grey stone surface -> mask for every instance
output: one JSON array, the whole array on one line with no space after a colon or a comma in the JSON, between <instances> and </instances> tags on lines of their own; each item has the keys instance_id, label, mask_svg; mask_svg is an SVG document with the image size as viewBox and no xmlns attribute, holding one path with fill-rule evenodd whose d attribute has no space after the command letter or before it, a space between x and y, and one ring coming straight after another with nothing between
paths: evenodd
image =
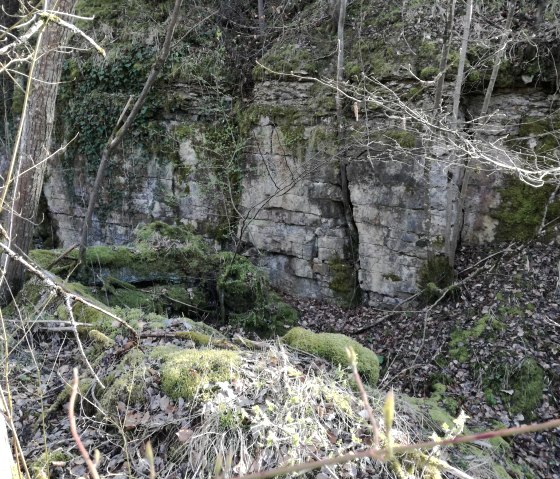
<instances>
[{"instance_id":1,"label":"grey stone surface","mask_svg":"<svg viewBox=\"0 0 560 479\"><path fill-rule=\"evenodd\" d=\"M443 252L449 214L453 223L457 216L457 168L448 166L450 153L444 142L425 145L427 156L370 141L364 130L381 132L402 127L380 113L370 115L367 123L347 117L349 140L336 150L335 112L316 114L312 82L267 81L256 84L252 105L263 110L252 129L245 159L242 187L238 207L241 217L237 231L256 253L256 260L268 273L275 286L301 296L336 299L339 294L333 287L338 264L353 266L353 248L357 246L356 263L359 284L366 302L393 304L417 291L418 274L430 255ZM95 215L90 243L127 243L138 224L156 220L188 223L204 232L217 225L222 200L211 186L216 179L201 164L192 142L185 138L179 144L177 160L153 157L139 147L115 158L122 166L119 177L112 183L126 192L119 204L113 205L104 218ZM83 159L75 158L72 178L57 162L50 164L44 190L62 247L77 242L90 185L85 184ZM493 241L497 223L495 212L500 204L499 188L503 181L503 174L473 163L462 228L462 241L468 243ZM546 117L554 100L545 93L535 88L524 91L498 91L494 96L487 121L479 131L473 132L473 138L492 141L518 135L520 122L527 117ZM339 161L341 155L346 161L352 216L359 235L357 245L352 245L344 210ZM177 98L188 121L199 118L203 107L195 93L178 88ZM465 97L464 110L475 116L482 106L482 95ZM102 191L101 204L111 195L111 191ZM170 129L179 122L176 118L168 123Z\"/></svg>"}]
</instances>

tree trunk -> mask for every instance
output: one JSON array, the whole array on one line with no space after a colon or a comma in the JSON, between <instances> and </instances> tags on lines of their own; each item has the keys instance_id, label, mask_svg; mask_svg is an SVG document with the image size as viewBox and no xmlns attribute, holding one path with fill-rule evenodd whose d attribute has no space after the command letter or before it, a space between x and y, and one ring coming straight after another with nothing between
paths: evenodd
<instances>
[{"instance_id":1,"label":"tree trunk","mask_svg":"<svg viewBox=\"0 0 560 479\"><path fill-rule=\"evenodd\" d=\"M439 67L440 76L436 85L434 101L434 114L440 109L443 90L445 79L445 74L447 67L447 62L450 46L453 29L453 25L455 14L455 10L456 0L451 0L447 14L443 41L444 39Z\"/></svg>"},{"instance_id":2,"label":"tree trunk","mask_svg":"<svg viewBox=\"0 0 560 479\"><path fill-rule=\"evenodd\" d=\"M35 66L32 70L32 75L28 80L28 106L20 121L23 122L19 147L17 154L17 174L12 185L5 184L12 190L12 211L5 211L5 224L12 246L18 251L25 254L30 250L46 165L45 158L50 154L51 136L54 124L56 98L63 65L63 53L57 48L68 39L69 30L52 22L48 22L37 41ZM22 288L24 277L24 269L21 264L6 257L4 262L5 280L0 288L2 301L8 301ZM58 0L56 7L58 11L73 12L76 0Z\"/></svg>"},{"instance_id":3,"label":"tree trunk","mask_svg":"<svg viewBox=\"0 0 560 479\"><path fill-rule=\"evenodd\" d=\"M266 27L265 13L264 4L264 0L258 0L257 4L258 8L258 18L259 32L262 36L264 34Z\"/></svg>"},{"instance_id":4,"label":"tree trunk","mask_svg":"<svg viewBox=\"0 0 560 479\"><path fill-rule=\"evenodd\" d=\"M8 168L9 159L11 155L10 127L12 123L12 99L14 88L13 79L4 73L0 73L0 94L1 102L0 106L2 126L0 136L0 171L0 175L3 179ZM19 0L4 0L0 9L0 25L6 28L10 28L17 20L16 14L19 7ZM0 55L0 64L5 64L6 58Z\"/></svg>"},{"instance_id":5,"label":"tree trunk","mask_svg":"<svg viewBox=\"0 0 560 479\"><path fill-rule=\"evenodd\" d=\"M546 10L547 4L547 0L536 0L536 5L537 3L535 22L536 27L540 26L542 23L544 19L544 15Z\"/></svg>"},{"instance_id":6,"label":"tree trunk","mask_svg":"<svg viewBox=\"0 0 560 479\"><path fill-rule=\"evenodd\" d=\"M459 189L462 182L462 177L464 173L464 168L460 167L455 169L455 173L450 167L446 201L447 205L446 212L446 251L449 261L450 266L454 266L455 254L462 226L462 212L458 211L459 201L461 194ZM451 134L458 134L458 125L459 107L464 79L464 71L469 39L473 8L473 0L468 0L463 23L463 34L457 75L453 98L453 106L451 122ZM453 165L456 159L455 153L451 153L450 164Z\"/></svg>"},{"instance_id":7,"label":"tree trunk","mask_svg":"<svg viewBox=\"0 0 560 479\"><path fill-rule=\"evenodd\" d=\"M461 233L461 230L464 218L464 206L471 175L471 170L469 167L469 159L467 158L463 166L458 169L458 184L460 184L460 188L456 204L456 214L455 223L451 230L450 245L449 247L452 253L450 257L454 262L454 257ZM487 115L491 99L501 63L505 53L512 24L515 7L515 1L510 1L507 3L508 11L503 39L495 56L493 68L487 89L485 95L482 108L479 115L481 120L484 121L484 117ZM455 122L458 120L454 117Z\"/></svg>"},{"instance_id":8,"label":"tree trunk","mask_svg":"<svg viewBox=\"0 0 560 479\"><path fill-rule=\"evenodd\" d=\"M359 238L358 231L354 220L347 175L347 162L345 156L345 148L341 149L339 160L341 191L342 201L351 244L351 260L354 268L353 275L353 293L352 297L348 299L348 303L354 303L359 294L357 273ZM338 48L335 98L337 121L337 134L339 146L343 144L344 126L342 97L341 93L342 83L344 79L344 65L345 43L344 39L346 15L347 0L339 0L336 4L339 8L338 12L337 37Z\"/></svg>"}]
</instances>

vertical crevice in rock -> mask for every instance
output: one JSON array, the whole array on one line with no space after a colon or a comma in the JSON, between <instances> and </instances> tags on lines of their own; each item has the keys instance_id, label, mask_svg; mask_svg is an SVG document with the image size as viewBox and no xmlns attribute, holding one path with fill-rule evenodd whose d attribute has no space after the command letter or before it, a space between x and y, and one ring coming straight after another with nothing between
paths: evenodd
<instances>
[{"instance_id":1,"label":"vertical crevice in rock","mask_svg":"<svg viewBox=\"0 0 560 479\"><path fill-rule=\"evenodd\" d=\"M359 235L353 215L350 193L346 169L347 165L343 150L339 155L339 161L341 193L345 219L350 238L350 260L353 270L352 279L353 283L352 288L352 296L348 302L355 303L359 296L358 270L359 260ZM338 7L337 38L338 53L337 58L337 86L335 99L337 120L337 136L339 143L339 147L344 144L344 120L342 98L338 85L344 81L344 65L345 43L344 39L346 15L346 6L347 0L342 0L334 3Z\"/></svg>"},{"instance_id":2,"label":"vertical crevice in rock","mask_svg":"<svg viewBox=\"0 0 560 479\"><path fill-rule=\"evenodd\" d=\"M353 289L354 291L353 296L350 302L355 303L359 297L360 292L358 279L359 261L359 233L354 219L350 191L347 174L347 162L343 155L339 159L340 172L341 194L345 219L349 234L350 240L350 260L354 270L353 279Z\"/></svg>"},{"instance_id":3,"label":"vertical crevice in rock","mask_svg":"<svg viewBox=\"0 0 560 479\"><path fill-rule=\"evenodd\" d=\"M351 198L347 175L347 160L342 156L339 161L342 198L346 223L348 228L351 241L352 249L356 251L355 255L357 256L357 251L359 243L359 234L353 215L353 207L351 202Z\"/></svg>"}]
</instances>

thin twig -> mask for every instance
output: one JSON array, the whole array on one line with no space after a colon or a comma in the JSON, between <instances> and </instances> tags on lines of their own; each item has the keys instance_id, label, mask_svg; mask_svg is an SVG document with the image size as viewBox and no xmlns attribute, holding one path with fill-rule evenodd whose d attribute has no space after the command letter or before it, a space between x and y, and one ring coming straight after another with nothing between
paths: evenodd
<instances>
[{"instance_id":1,"label":"thin twig","mask_svg":"<svg viewBox=\"0 0 560 479\"><path fill-rule=\"evenodd\" d=\"M86 354L83 348L83 345L80 339L77 327L72 308L72 300L68 295L64 299L66 308L69 316L70 322L72 326L72 330L76 338L77 344L84 361L98 384L104 389L106 388L96 373L88 359Z\"/></svg>"},{"instance_id":2,"label":"thin twig","mask_svg":"<svg viewBox=\"0 0 560 479\"><path fill-rule=\"evenodd\" d=\"M68 414L70 425L71 434L81 455L86 463L91 476L94 479L100 479L97 470L90 457L81 440L77 430L74 411L76 396L77 398L79 382L78 369L74 367L73 372L73 380L69 404Z\"/></svg>"},{"instance_id":3,"label":"thin twig","mask_svg":"<svg viewBox=\"0 0 560 479\"><path fill-rule=\"evenodd\" d=\"M350 356L352 369L354 380L356 381L360 394L361 399L363 403L367 413L368 419L372 428L373 434L373 449L378 450L379 448L379 428L372 409L364 386L359 373L357 369L357 358L356 353L352 350L350 350L349 354Z\"/></svg>"},{"instance_id":4,"label":"thin twig","mask_svg":"<svg viewBox=\"0 0 560 479\"><path fill-rule=\"evenodd\" d=\"M54 260L50 263L49 263L45 269L49 270L52 268L59 262L63 259L72 251L77 247L80 245L76 243L72 245L62 253Z\"/></svg>"}]
</instances>

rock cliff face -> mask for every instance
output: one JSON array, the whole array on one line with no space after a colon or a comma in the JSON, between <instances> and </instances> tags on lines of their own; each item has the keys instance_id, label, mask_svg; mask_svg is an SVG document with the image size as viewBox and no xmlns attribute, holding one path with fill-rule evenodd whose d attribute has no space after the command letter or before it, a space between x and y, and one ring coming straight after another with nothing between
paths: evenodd
<instances>
[{"instance_id":1,"label":"rock cliff face","mask_svg":"<svg viewBox=\"0 0 560 479\"><path fill-rule=\"evenodd\" d=\"M457 200L464 180L458 167L471 153L464 149L458 158L447 143L424 133L427 128L403 111L378 107L379 98L393 97L393 104L428 112L426 118L431 121L433 87L429 71L438 61L443 22L424 32L411 12L401 18L388 4L367 10L357 2L349 8L345 72L349 81L342 118L335 113L334 90L310 77L334 77L336 36L328 31L326 2L310 1L298 12L295 29L275 40L262 59L263 65L295 75L278 76L256 67L250 99L239 99L224 87L225 64L214 76L214 86L189 77L188 62L194 52L186 49L180 63L175 58L147 113L114 162L94 224L91 243L127 243L136 225L156 220L189 224L220 242L235 232L258 264L266 268L274 285L295 294L344 302L395 303L417 292L425 264L444 253L449 230L458 220L462 243L513 239L525 239L535 234L542 221L558 208L552 187L534 191L473 159L464 205ZM525 58L528 50L516 44L500 75L486 121L473 122L480 111L491 62L481 58L480 29L475 28L469 70L461 102L460 119L465 145L490 144L489 155L522 150L553 156L557 152L558 100L546 65L559 61L558 49L537 60ZM76 241L95 167L84 144L70 156L51 164L44 192L59 241L65 246ZM128 87L114 91L98 82L91 91L102 91L106 102L120 101ZM216 35L197 47L202 51L220 52L222 40ZM398 39L408 25L417 45L405 46ZM449 110L454 72L446 80L444 111ZM80 108L75 99L61 101L78 120ZM431 9L415 6L428 23L439 15ZM89 79L96 63L81 67L81 81ZM361 72L380 81L368 87ZM75 125L66 124L62 129L68 138ZM406 65L426 82L412 76ZM456 44L449 60L457 57Z\"/></svg>"}]
</instances>

